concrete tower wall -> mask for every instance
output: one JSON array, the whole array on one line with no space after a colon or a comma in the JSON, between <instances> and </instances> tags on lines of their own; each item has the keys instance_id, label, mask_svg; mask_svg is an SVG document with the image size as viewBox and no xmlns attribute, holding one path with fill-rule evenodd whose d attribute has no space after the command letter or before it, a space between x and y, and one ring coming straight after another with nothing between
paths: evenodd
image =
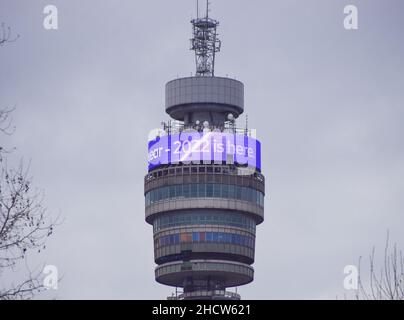
<instances>
[{"instance_id":1,"label":"concrete tower wall","mask_svg":"<svg viewBox=\"0 0 404 320\"><path fill-rule=\"evenodd\" d=\"M194 124L196 120L202 121L207 121L211 124L219 124L224 122L228 114L232 113L236 119L244 110L244 86L242 82L233 79L214 77L190 77L173 80L167 83L166 88L166 111L174 120L184 121L186 125Z\"/></svg>"}]
</instances>

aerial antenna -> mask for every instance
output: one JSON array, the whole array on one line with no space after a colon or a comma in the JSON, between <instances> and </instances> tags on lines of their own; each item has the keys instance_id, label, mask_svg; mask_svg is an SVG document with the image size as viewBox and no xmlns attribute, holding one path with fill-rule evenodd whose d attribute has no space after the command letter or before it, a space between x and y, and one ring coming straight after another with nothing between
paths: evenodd
<instances>
[{"instance_id":1,"label":"aerial antenna","mask_svg":"<svg viewBox=\"0 0 404 320\"><path fill-rule=\"evenodd\" d=\"M206 15L203 19L199 17L199 0L197 0L197 18L190 21L192 22L193 28L193 37L191 40L191 50L195 51L196 71L196 76L214 76L216 52L219 52L221 48L221 42L218 38L217 29L219 22L213 19L209 18L209 11L210 1L206 0Z\"/></svg>"},{"instance_id":2,"label":"aerial antenna","mask_svg":"<svg viewBox=\"0 0 404 320\"><path fill-rule=\"evenodd\" d=\"M197 0L197 19L199 19L199 0Z\"/></svg>"}]
</instances>

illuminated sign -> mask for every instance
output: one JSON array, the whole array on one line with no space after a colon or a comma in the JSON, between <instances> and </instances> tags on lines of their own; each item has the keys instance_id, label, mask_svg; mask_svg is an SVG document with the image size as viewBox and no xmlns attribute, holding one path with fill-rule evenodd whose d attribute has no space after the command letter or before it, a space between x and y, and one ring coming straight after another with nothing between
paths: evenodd
<instances>
[{"instance_id":1,"label":"illuminated sign","mask_svg":"<svg viewBox=\"0 0 404 320\"><path fill-rule=\"evenodd\" d=\"M182 133L158 137L154 140L150 141L148 147L148 155L149 171L161 165L176 164L200 164L213 162L220 164L224 162L228 164L237 164L255 168L261 169L261 145L259 141L253 138L243 135L229 133L215 132L202 133L198 132L182 132Z\"/></svg>"}]
</instances>

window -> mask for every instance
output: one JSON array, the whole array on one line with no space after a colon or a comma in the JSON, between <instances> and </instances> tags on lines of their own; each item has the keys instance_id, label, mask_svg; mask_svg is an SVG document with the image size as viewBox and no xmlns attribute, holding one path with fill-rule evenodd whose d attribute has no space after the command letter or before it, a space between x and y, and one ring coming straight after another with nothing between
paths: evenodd
<instances>
[{"instance_id":1,"label":"window","mask_svg":"<svg viewBox=\"0 0 404 320\"><path fill-rule=\"evenodd\" d=\"M241 195L239 199L242 199L243 201L247 201L248 196L246 188L242 187L241 190Z\"/></svg>"},{"instance_id":2,"label":"window","mask_svg":"<svg viewBox=\"0 0 404 320\"><path fill-rule=\"evenodd\" d=\"M234 198L238 199L242 199L242 188L240 186L236 186L236 197Z\"/></svg>"},{"instance_id":3,"label":"window","mask_svg":"<svg viewBox=\"0 0 404 320\"><path fill-rule=\"evenodd\" d=\"M216 198L220 198L221 196L221 189L222 185L218 184L214 184L214 189L213 196Z\"/></svg>"},{"instance_id":4,"label":"window","mask_svg":"<svg viewBox=\"0 0 404 320\"><path fill-rule=\"evenodd\" d=\"M163 189L162 200L165 200L169 198L169 187L164 187Z\"/></svg>"},{"instance_id":5,"label":"window","mask_svg":"<svg viewBox=\"0 0 404 320\"><path fill-rule=\"evenodd\" d=\"M162 238L162 246L166 246L169 245L169 239L170 241L169 236L165 236L163 237Z\"/></svg>"},{"instance_id":6,"label":"window","mask_svg":"<svg viewBox=\"0 0 404 320\"><path fill-rule=\"evenodd\" d=\"M241 235L240 236L240 244L243 246L247 245L246 244L246 237Z\"/></svg>"},{"instance_id":7,"label":"window","mask_svg":"<svg viewBox=\"0 0 404 320\"><path fill-rule=\"evenodd\" d=\"M145 199L145 204L146 206L150 205L150 193L147 193Z\"/></svg>"},{"instance_id":8,"label":"window","mask_svg":"<svg viewBox=\"0 0 404 320\"><path fill-rule=\"evenodd\" d=\"M176 187L174 186L170 186L169 189L169 198L175 198L176 196Z\"/></svg>"},{"instance_id":9,"label":"window","mask_svg":"<svg viewBox=\"0 0 404 320\"><path fill-rule=\"evenodd\" d=\"M258 193L258 192L254 190L252 194L253 197L252 200L253 203L258 203L257 197Z\"/></svg>"},{"instance_id":10,"label":"window","mask_svg":"<svg viewBox=\"0 0 404 320\"><path fill-rule=\"evenodd\" d=\"M246 202L247 201L252 202L253 196L253 192L254 194L255 190L249 188L245 188L245 190L247 194Z\"/></svg>"},{"instance_id":11,"label":"window","mask_svg":"<svg viewBox=\"0 0 404 320\"><path fill-rule=\"evenodd\" d=\"M202 211L200 212L195 212L187 211L179 213L171 214L160 217L156 219L154 224L157 231L171 227L174 227L188 225L228 225L236 227L245 229L250 231L255 232L255 221L251 218L245 216L241 214L235 213L228 214L218 210L219 211L207 212Z\"/></svg>"},{"instance_id":12,"label":"window","mask_svg":"<svg viewBox=\"0 0 404 320\"><path fill-rule=\"evenodd\" d=\"M239 242L240 240L240 245L242 245L242 247L245 243L244 244L245 237L241 235L239 235L240 239Z\"/></svg>"},{"instance_id":13,"label":"window","mask_svg":"<svg viewBox=\"0 0 404 320\"><path fill-rule=\"evenodd\" d=\"M188 243L192 242L192 233L186 233L186 242Z\"/></svg>"},{"instance_id":14,"label":"window","mask_svg":"<svg viewBox=\"0 0 404 320\"><path fill-rule=\"evenodd\" d=\"M235 197L235 186L233 185L229 185L229 193L228 198L230 199L234 199Z\"/></svg>"},{"instance_id":15,"label":"window","mask_svg":"<svg viewBox=\"0 0 404 320\"><path fill-rule=\"evenodd\" d=\"M183 233L181 234L180 235L180 239L181 243L185 243L190 241L186 241L188 240L188 235L187 233Z\"/></svg>"},{"instance_id":16,"label":"window","mask_svg":"<svg viewBox=\"0 0 404 320\"><path fill-rule=\"evenodd\" d=\"M229 186L227 185L222 185L222 197L227 199L228 197L229 199Z\"/></svg>"},{"instance_id":17,"label":"window","mask_svg":"<svg viewBox=\"0 0 404 320\"><path fill-rule=\"evenodd\" d=\"M214 242L218 242L218 233L217 232L213 232L215 233L211 233L213 234L213 237L212 241Z\"/></svg>"},{"instance_id":18,"label":"window","mask_svg":"<svg viewBox=\"0 0 404 320\"><path fill-rule=\"evenodd\" d=\"M262 206L264 205L264 195L260 192L251 188L224 184L210 183L194 183L190 184L180 184L173 186L167 186L153 190L146 194L145 199L147 205L160 201L177 198L203 198L210 197L229 199L238 199L255 203Z\"/></svg>"},{"instance_id":19,"label":"window","mask_svg":"<svg viewBox=\"0 0 404 320\"><path fill-rule=\"evenodd\" d=\"M202 198L206 197L205 189L206 185L204 184L199 184L198 197L200 197Z\"/></svg>"},{"instance_id":20,"label":"window","mask_svg":"<svg viewBox=\"0 0 404 320\"><path fill-rule=\"evenodd\" d=\"M234 233L233 235L232 233L231 235L230 239L231 237L230 241L232 244L236 244L235 237Z\"/></svg>"},{"instance_id":21,"label":"window","mask_svg":"<svg viewBox=\"0 0 404 320\"><path fill-rule=\"evenodd\" d=\"M242 242L244 246L248 246L249 245L249 241L248 237L244 236L243 237L243 241Z\"/></svg>"},{"instance_id":22,"label":"window","mask_svg":"<svg viewBox=\"0 0 404 320\"><path fill-rule=\"evenodd\" d=\"M176 197L178 198L183 197L182 186L183 185L177 185L175 186L176 190Z\"/></svg>"},{"instance_id":23,"label":"window","mask_svg":"<svg viewBox=\"0 0 404 320\"><path fill-rule=\"evenodd\" d=\"M156 247L162 247L176 245L183 243L212 242L225 243L239 245L247 247L253 248L254 243L254 239L251 237L241 235L222 232L194 232L192 233L185 233L169 235L158 238L154 240Z\"/></svg>"},{"instance_id":24,"label":"window","mask_svg":"<svg viewBox=\"0 0 404 320\"><path fill-rule=\"evenodd\" d=\"M184 184L183 187L183 195L185 198L189 198L190 196L190 185L188 184Z\"/></svg>"},{"instance_id":25,"label":"window","mask_svg":"<svg viewBox=\"0 0 404 320\"><path fill-rule=\"evenodd\" d=\"M198 184L191 184L191 198L197 198L198 196Z\"/></svg>"},{"instance_id":26,"label":"window","mask_svg":"<svg viewBox=\"0 0 404 320\"><path fill-rule=\"evenodd\" d=\"M213 184L207 184L206 191L206 197L213 197Z\"/></svg>"},{"instance_id":27,"label":"window","mask_svg":"<svg viewBox=\"0 0 404 320\"><path fill-rule=\"evenodd\" d=\"M200 238L199 236L199 232L193 232L192 235L192 242L199 242Z\"/></svg>"}]
</instances>

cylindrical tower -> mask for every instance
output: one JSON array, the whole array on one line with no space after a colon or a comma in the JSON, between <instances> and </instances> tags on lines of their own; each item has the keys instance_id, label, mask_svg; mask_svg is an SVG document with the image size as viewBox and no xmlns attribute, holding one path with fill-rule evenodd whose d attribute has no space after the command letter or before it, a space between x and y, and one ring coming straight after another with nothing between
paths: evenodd
<instances>
[{"instance_id":1,"label":"cylindrical tower","mask_svg":"<svg viewBox=\"0 0 404 320\"><path fill-rule=\"evenodd\" d=\"M153 226L154 255L157 266L155 272L156 281L162 284L183 289L183 293L172 298L177 299L240 299L239 294L226 291L226 288L244 285L253 281L254 271L251 265L254 261L256 226L264 221L264 208L265 180L261 173L260 144L247 129L240 130L236 128L235 119L244 111L244 84L233 79L210 76L205 76L206 72L202 75L174 80L166 84L166 111L174 121L164 125L164 130L149 141L149 171L145 178L146 221Z\"/></svg>"}]
</instances>

